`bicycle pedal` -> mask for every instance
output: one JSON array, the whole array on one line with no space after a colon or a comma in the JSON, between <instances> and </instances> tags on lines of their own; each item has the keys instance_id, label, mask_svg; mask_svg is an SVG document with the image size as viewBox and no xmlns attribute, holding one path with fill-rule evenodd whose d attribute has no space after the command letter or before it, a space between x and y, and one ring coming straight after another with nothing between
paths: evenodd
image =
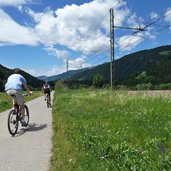
<instances>
[{"instance_id":1,"label":"bicycle pedal","mask_svg":"<svg viewBox=\"0 0 171 171\"><path fill-rule=\"evenodd\" d=\"M17 116L17 118L20 122L22 118L21 117L21 116Z\"/></svg>"}]
</instances>

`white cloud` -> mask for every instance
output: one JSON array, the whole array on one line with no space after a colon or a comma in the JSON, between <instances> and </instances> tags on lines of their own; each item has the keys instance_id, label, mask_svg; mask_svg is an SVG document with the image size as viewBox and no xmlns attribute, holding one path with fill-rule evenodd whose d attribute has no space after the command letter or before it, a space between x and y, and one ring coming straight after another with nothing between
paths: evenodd
<instances>
[{"instance_id":1,"label":"white cloud","mask_svg":"<svg viewBox=\"0 0 171 171\"><path fill-rule=\"evenodd\" d=\"M75 70L88 67L91 66L90 64L86 63L87 58L84 56L82 56L73 60L69 60L68 62L69 68L69 70Z\"/></svg>"},{"instance_id":2,"label":"white cloud","mask_svg":"<svg viewBox=\"0 0 171 171\"><path fill-rule=\"evenodd\" d=\"M0 6L14 6L21 5L32 1L30 0L0 0Z\"/></svg>"},{"instance_id":3,"label":"white cloud","mask_svg":"<svg viewBox=\"0 0 171 171\"><path fill-rule=\"evenodd\" d=\"M69 56L69 52L68 52L64 50L59 50L53 47L53 45L48 45L50 46L47 46L43 49L47 51L49 55L51 55L55 56L59 58L67 58Z\"/></svg>"},{"instance_id":4,"label":"white cloud","mask_svg":"<svg viewBox=\"0 0 171 171\"><path fill-rule=\"evenodd\" d=\"M34 30L35 34L39 37L42 43L46 45L53 44L53 45L58 44L59 44L58 37L59 36L58 29L58 24L55 16L53 11L48 10L44 13L36 13L30 9L27 9L27 13L33 18L36 24Z\"/></svg>"},{"instance_id":5,"label":"white cloud","mask_svg":"<svg viewBox=\"0 0 171 171\"><path fill-rule=\"evenodd\" d=\"M151 40L155 40L156 38L156 36L155 35L151 33L152 28L153 29L152 27L150 31L150 29L144 33L144 37L150 39ZM139 35L141 36L142 35L143 37L143 34Z\"/></svg>"},{"instance_id":6,"label":"white cloud","mask_svg":"<svg viewBox=\"0 0 171 171\"><path fill-rule=\"evenodd\" d=\"M126 24L129 26L137 26L137 20L142 22L142 18L139 18L127 8L126 3L122 0L94 0L89 3L85 3L79 6L74 4L70 5L66 5L65 7L58 9L55 11L49 9L51 8L47 8L42 12L36 12L28 8L23 7L22 4L28 2L27 0L0 1L2 3L7 2L14 5L18 5L18 10L21 12L25 12L33 19L34 25L32 29L20 25L10 18L6 13L1 10L0 13L0 19L3 19L0 25L0 42L2 42L0 45L11 44L38 45L37 44L41 43L45 45L44 49L50 54L61 58L65 57L69 55L67 51L63 50L55 49L56 45L60 45L67 48L72 50L81 52L86 55L89 54L95 54L108 47L109 47L109 9L115 6L115 25L121 26ZM132 48L136 46L141 38L133 37L132 39L133 45L128 48ZM126 41L122 43L123 45Z\"/></svg>"},{"instance_id":7,"label":"white cloud","mask_svg":"<svg viewBox=\"0 0 171 171\"><path fill-rule=\"evenodd\" d=\"M119 4L117 0L95 0L89 3L85 3L79 6L74 4L65 6L64 8L58 9L55 11L48 9L44 12L35 13L32 9L27 9L27 13L34 19L35 25L34 29L35 33L40 39L43 44L49 44L54 45L58 44L66 47L72 50L77 51L83 52L85 54L91 54L96 53L102 49L109 46L109 13L106 15L109 10L110 8L115 6L115 12L116 16L115 17L119 20L115 20L115 24L121 26L126 19L129 14L130 17L129 22L136 23L132 21L135 20L136 16L131 17L131 12L126 8L126 4L121 0ZM105 14L107 18L104 18Z\"/></svg>"},{"instance_id":8,"label":"white cloud","mask_svg":"<svg viewBox=\"0 0 171 171\"><path fill-rule=\"evenodd\" d=\"M151 12L150 15L151 20L152 19L156 19L158 16L158 14L154 12Z\"/></svg>"},{"instance_id":9,"label":"white cloud","mask_svg":"<svg viewBox=\"0 0 171 171\"><path fill-rule=\"evenodd\" d=\"M153 40L157 39L156 38L156 36L151 33L152 28L151 30L149 27L149 30L144 32L140 32L136 34L131 36L129 35L125 35L119 38L117 42L118 42L118 46L121 51L127 51L131 50L137 46L143 41L146 39Z\"/></svg>"},{"instance_id":10,"label":"white cloud","mask_svg":"<svg viewBox=\"0 0 171 171\"><path fill-rule=\"evenodd\" d=\"M169 23L170 25L171 23L171 8L168 8L165 14L165 21ZM171 25L170 28L171 30Z\"/></svg>"},{"instance_id":11,"label":"white cloud","mask_svg":"<svg viewBox=\"0 0 171 171\"><path fill-rule=\"evenodd\" d=\"M22 12L23 12L23 6L19 5L18 8L19 11Z\"/></svg>"},{"instance_id":12,"label":"white cloud","mask_svg":"<svg viewBox=\"0 0 171 171\"><path fill-rule=\"evenodd\" d=\"M143 19L140 17L139 17L134 13L127 18L127 22L130 27L137 27L141 24L139 23L143 23ZM131 13L130 11L128 14ZM142 24L141 25L142 27Z\"/></svg>"},{"instance_id":13,"label":"white cloud","mask_svg":"<svg viewBox=\"0 0 171 171\"><path fill-rule=\"evenodd\" d=\"M33 46L38 44L38 39L31 28L29 28L22 26L17 23L7 14L2 10L0 8L0 42L0 46L7 45L15 45L20 44Z\"/></svg>"},{"instance_id":14,"label":"white cloud","mask_svg":"<svg viewBox=\"0 0 171 171\"><path fill-rule=\"evenodd\" d=\"M64 72L66 72L66 67L64 66L58 67L60 66L55 65L50 68L42 69L43 70L29 69L25 70L24 68L24 70L32 75L36 77L39 76L44 76L42 75L49 76L56 75L60 74Z\"/></svg>"},{"instance_id":15,"label":"white cloud","mask_svg":"<svg viewBox=\"0 0 171 171\"><path fill-rule=\"evenodd\" d=\"M121 38L119 38L118 42L120 50L122 51L126 51L130 50L134 48L143 41L143 38L141 37L135 36L131 36L130 38L130 35L126 35L122 36Z\"/></svg>"},{"instance_id":16,"label":"white cloud","mask_svg":"<svg viewBox=\"0 0 171 171\"><path fill-rule=\"evenodd\" d=\"M36 69L23 69L22 67L22 70L30 74L32 74L30 75L37 77L35 76L39 76L39 72L41 77L41 72L39 71L34 70Z\"/></svg>"},{"instance_id":17,"label":"white cloud","mask_svg":"<svg viewBox=\"0 0 171 171\"><path fill-rule=\"evenodd\" d=\"M58 67L60 66L55 65L53 66L46 71L45 74L48 76L56 75L60 74L64 72L66 72L66 68L65 65Z\"/></svg>"}]
</instances>

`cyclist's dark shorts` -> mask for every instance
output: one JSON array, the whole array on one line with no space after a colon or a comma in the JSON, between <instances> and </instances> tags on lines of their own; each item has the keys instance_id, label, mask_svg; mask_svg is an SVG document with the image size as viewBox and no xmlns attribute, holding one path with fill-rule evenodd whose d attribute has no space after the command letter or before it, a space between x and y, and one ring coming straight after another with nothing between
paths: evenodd
<instances>
[{"instance_id":1,"label":"cyclist's dark shorts","mask_svg":"<svg viewBox=\"0 0 171 171\"><path fill-rule=\"evenodd\" d=\"M45 92L46 95L47 93L50 97L50 92Z\"/></svg>"},{"instance_id":2,"label":"cyclist's dark shorts","mask_svg":"<svg viewBox=\"0 0 171 171\"><path fill-rule=\"evenodd\" d=\"M44 89L44 93L48 93L50 96L50 89L48 88L49 89Z\"/></svg>"}]
</instances>

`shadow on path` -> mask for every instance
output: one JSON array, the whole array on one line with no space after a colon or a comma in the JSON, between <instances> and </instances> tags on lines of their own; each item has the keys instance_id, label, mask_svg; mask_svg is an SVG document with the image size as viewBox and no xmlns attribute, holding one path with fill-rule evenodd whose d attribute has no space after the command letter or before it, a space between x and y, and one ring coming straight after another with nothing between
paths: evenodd
<instances>
[{"instance_id":1,"label":"shadow on path","mask_svg":"<svg viewBox=\"0 0 171 171\"><path fill-rule=\"evenodd\" d=\"M47 126L47 124L42 124L30 123L27 127L23 128L25 127L20 128L20 129L16 135L15 137L21 136L22 135L26 132L27 132L31 131L29 132L39 131L46 128Z\"/></svg>"},{"instance_id":2,"label":"shadow on path","mask_svg":"<svg viewBox=\"0 0 171 171\"><path fill-rule=\"evenodd\" d=\"M43 129L47 127L47 124L41 124L31 123L27 126L29 127L25 130L28 131L38 131Z\"/></svg>"}]
</instances>

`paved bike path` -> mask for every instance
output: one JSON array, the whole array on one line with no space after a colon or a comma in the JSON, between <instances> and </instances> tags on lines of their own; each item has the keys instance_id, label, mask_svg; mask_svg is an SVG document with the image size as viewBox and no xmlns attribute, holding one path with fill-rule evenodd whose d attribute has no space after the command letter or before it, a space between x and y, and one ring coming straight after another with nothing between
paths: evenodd
<instances>
[{"instance_id":1,"label":"paved bike path","mask_svg":"<svg viewBox=\"0 0 171 171\"><path fill-rule=\"evenodd\" d=\"M47 108L43 96L26 103L29 109L30 113L30 123L27 128L19 127L17 134L13 137L9 134L7 126L7 119L9 111L10 110L0 113L0 171L48 171L49 167L49 162L51 154L51 148L52 146L51 141L52 133L52 129L51 124L52 126L51 108Z\"/></svg>"}]
</instances>

